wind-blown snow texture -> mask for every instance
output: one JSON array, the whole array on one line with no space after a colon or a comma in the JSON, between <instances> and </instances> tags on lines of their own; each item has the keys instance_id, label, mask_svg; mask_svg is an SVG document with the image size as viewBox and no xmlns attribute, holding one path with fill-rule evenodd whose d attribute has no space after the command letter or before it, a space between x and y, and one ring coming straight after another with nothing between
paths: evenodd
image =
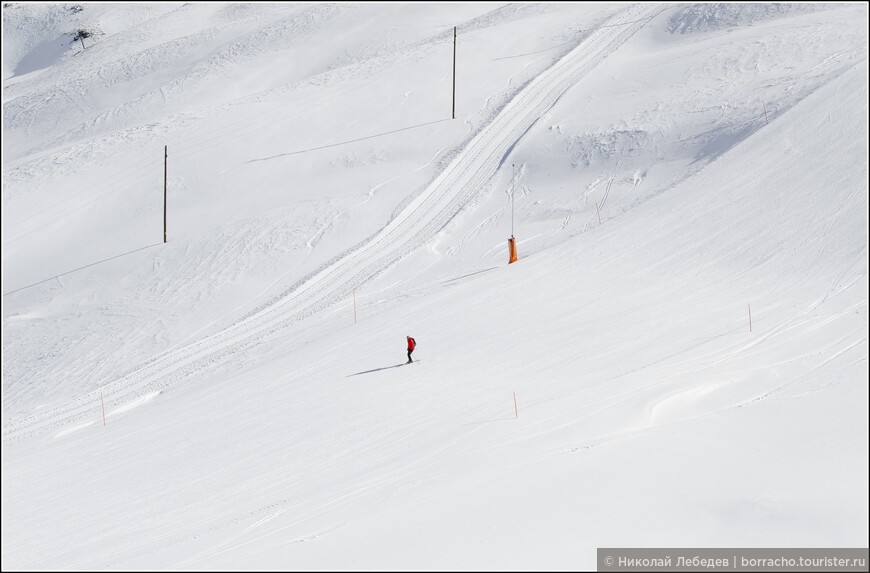
<instances>
[{"instance_id":1,"label":"wind-blown snow texture","mask_svg":"<svg viewBox=\"0 0 870 573\"><path fill-rule=\"evenodd\" d=\"M2 346L3 569L593 569L598 546L853 547L868 544L868 406L867 377L868 17L866 4L149 4L3 4ZM408 334L418 341L421 364L401 369ZM168 243L163 243L164 145L168 154ZM452 119L453 27L457 26L456 119ZM521 259L508 267L506 239L515 233Z\"/></svg>"}]
</instances>

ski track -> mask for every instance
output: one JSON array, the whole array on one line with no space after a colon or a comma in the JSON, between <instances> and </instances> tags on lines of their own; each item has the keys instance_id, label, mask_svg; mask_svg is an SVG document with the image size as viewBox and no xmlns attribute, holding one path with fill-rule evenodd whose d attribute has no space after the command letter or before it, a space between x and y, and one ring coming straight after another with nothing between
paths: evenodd
<instances>
[{"instance_id":1,"label":"ski track","mask_svg":"<svg viewBox=\"0 0 870 573\"><path fill-rule=\"evenodd\" d=\"M100 409L99 394L101 389L107 406L117 406L170 385L188 376L225 360L234 353L250 347L270 335L319 312L350 296L351 292L430 240L480 191L496 172L507 153L522 136L570 87L628 40L662 10L661 5L636 4L628 7L612 16L573 50L538 76L510 100L490 124L483 128L434 180L378 233L302 281L281 298L224 330L182 347L161 353L126 375L94 391L59 406L8 422L2 432L2 444L7 445L24 438L98 414Z\"/></svg>"}]
</instances>

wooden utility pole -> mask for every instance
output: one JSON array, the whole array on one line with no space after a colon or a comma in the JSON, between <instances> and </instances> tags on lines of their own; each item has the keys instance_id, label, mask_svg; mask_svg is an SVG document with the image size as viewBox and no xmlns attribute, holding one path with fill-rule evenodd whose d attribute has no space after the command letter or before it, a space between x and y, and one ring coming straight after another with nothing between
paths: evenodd
<instances>
[{"instance_id":1,"label":"wooden utility pole","mask_svg":"<svg viewBox=\"0 0 870 573\"><path fill-rule=\"evenodd\" d=\"M168 146L165 146L164 151L164 219L164 229L163 233L164 237L164 243L168 242L167 241L167 183L168 161Z\"/></svg>"},{"instance_id":2,"label":"wooden utility pole","mask_svg":"<svg viewBox=\"0 0 870 573\"><path fill-rule=\"evenodd\" d=\"M453 62L453 93L452 102L453 100L452 109L452 119L455 119L455 95L456 73L456 43L457 29L458 28L454 27L454 39Z\"/></svg>"}]
</instances>

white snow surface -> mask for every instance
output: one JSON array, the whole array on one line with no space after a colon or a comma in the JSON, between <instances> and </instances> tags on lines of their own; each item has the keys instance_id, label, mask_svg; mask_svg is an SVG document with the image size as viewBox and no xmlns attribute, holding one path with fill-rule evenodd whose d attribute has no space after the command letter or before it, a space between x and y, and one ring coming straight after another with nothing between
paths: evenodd
<instances>
[{"instance_id":1,"label":"white snow surface","mask_svg":"<svg viewBox=\"0 0 870 573\"><path fill-rule=\"evenodd\" d=\"M595 570L597 547L866 547L868 543L868 4L486 3L3 3L2 308L2 565L4 570L214 569L339 570ZM405 336L416 338L418 364L405 365ZM516 237L520 260L508 266L507 240ZM167 187L167 243L163 239L164 179ZM453 28L457 31L454 111Z\"/></svg>"}]
</instances>

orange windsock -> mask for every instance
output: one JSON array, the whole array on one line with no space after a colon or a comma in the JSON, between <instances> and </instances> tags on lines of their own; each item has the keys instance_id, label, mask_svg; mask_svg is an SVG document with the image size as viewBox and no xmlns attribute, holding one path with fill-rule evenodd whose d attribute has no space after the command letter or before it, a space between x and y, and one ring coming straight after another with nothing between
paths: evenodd
<instances>
[{"instance_id":1,"label":"orange windsock","mask_svg":"<svg viewBox=\"0 0 870 573\"><path fill-rule=\"evenodd\" d=\"M517 261L516 239L512 236L508 241L509 251L509 264Z\"/></svg>"}]
</instances>

